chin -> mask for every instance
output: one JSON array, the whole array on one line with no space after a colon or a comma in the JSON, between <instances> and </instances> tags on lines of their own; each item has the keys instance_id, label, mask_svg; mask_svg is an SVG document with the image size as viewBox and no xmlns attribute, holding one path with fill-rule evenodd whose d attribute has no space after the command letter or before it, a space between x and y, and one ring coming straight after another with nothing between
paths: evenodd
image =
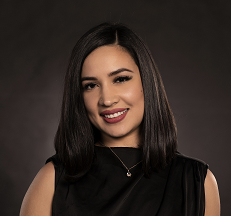
<instances>
[{"instance_id":1,"label":"chin","mask_svg":"<svg viewBox=\"0 0 231 216\"><path fill-rule=\"evenodd\" d=\"M109 132L103 131L104 134L113 138L120 138L126 136L127 133L121 132Z\"/></svg>"},{"instance_id":2,"label":"chin","mask_svg":"<svg viewBox=\"0 0 231 216\"><path fill-rule=\"evenodd\" d=\"M120 134L116 133L118 134L112 134L111 137L116 138L121 138L126 136L128 134L126 133L118 133Z\"/></svg>"},{"instance_id":3,"label":"chin","mask_svg":"<svg viewBox=\"0 0 231 216\"><path fill-rule=\"evenodd\" d=\"M109 131L103 131L105 134L113 138L121 138L126 136L133 132L135 130L130 129L132 130L121 128L119 130Z\"/></svg>"}]
</instances>

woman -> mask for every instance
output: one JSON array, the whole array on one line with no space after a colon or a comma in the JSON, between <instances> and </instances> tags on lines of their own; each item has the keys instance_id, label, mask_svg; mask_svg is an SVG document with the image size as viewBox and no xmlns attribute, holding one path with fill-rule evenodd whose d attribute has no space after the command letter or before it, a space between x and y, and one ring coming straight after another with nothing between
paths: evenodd
<instances>
[{"instance_id":1,"label":"woman","mask_svg":"<svg viewBox=\"0 0 231 216\"><path fill-rule=\"evenodd\" d=\"M55 140L56 155L48 159L46 164L39 172L32 183L24 199L21 210L20 216L83 215L97 215L155 215L159 216L194 215L218 216L220 211L218 190L215 178L204 162L187 157L177 152L177 143L175 121L169 106L161 78L150 52L143 42L136 34L126 27L120 24L112 24L104 23L88 31L77 43L73 50L66 76L61 118Z\"/></svg>"}]
</instances>

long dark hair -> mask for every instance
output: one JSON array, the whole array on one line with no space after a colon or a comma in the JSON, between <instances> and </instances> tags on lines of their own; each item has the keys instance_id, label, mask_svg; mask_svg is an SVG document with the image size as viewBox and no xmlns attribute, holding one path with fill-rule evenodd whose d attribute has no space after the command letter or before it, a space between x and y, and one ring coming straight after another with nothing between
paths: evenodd
<instances>
[{"instance_id":1,"label":"long dark hair","mask_svg":"<svg viewBox=\"0 0 231 216\"><path fill-rule=\"evenodd\" d=\"M139 68L144 94L144 116L141 125L141 136L143 155L143 171L147 178L150 174L151 170L159 170L164 168L171 160L175 156L177 145L176 127L174 118L168 102L160 74L149 50L142 40L131 30L122 24L117 24L103 23L91 29L80 38L74 48L71 57L65 79L64 93L63 97L61 117L55 140L55 148L58 155L65 168L69 180L76 180L83 176L90 168L93 160L94 152L94 144L99 140L99 133L96 128L92 125L87 115L82 95L81 76L82 65L85 59L92 51L101 46L115 44L124 47L130 54Z\"/></svg>"}]
</instances>

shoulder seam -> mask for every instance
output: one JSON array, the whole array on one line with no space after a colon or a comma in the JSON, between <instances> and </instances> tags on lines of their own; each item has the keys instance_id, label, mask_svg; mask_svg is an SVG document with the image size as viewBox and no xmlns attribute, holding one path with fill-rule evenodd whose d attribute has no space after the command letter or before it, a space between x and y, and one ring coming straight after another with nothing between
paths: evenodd
<instances>
[{"instance_id":1,"label":"shoulder seam","mask_svg":"<svg viewBox=\"0 0 231 216\"><path fill-rule=\"evenodd\" d=\"M190 160L196 162L198 162L204 165L208 166L208 164L202 160L198 159L199 158L190 157L186 155L182 154L178 152L176 153L177 157L179 157Z\"/></svg>"}]
</instances>

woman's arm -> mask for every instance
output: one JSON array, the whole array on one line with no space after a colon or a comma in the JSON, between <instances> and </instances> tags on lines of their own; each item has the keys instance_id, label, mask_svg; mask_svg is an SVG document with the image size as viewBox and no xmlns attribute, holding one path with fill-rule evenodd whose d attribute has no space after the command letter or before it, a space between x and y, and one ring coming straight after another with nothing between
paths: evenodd
<instances>
[{"instance_id":1,"label":"woman's arm","mask_svg":"<svg viewBox=\"0 0 231 216\"><path fill-rule=\"evenodd\" d=\"M205 216L220 216L220 201L218 187L216 180L214 176L210 170L208 170L207 173L205 180L204 187L205 185Z\"/></svg>"},{"instance_id":2,"label":"woman's arm","mask_svg":"<svg viewBox=\"0 0 231 216\"><path fill-rule=\"evenodd\" d=\"M52 202L54 194L55 176L55 172L53 164L49 162L40 170L34 179L29 188L23 200L20 212L20 216L51 216L52 214Z\"/></svg>"}]
</instances>

